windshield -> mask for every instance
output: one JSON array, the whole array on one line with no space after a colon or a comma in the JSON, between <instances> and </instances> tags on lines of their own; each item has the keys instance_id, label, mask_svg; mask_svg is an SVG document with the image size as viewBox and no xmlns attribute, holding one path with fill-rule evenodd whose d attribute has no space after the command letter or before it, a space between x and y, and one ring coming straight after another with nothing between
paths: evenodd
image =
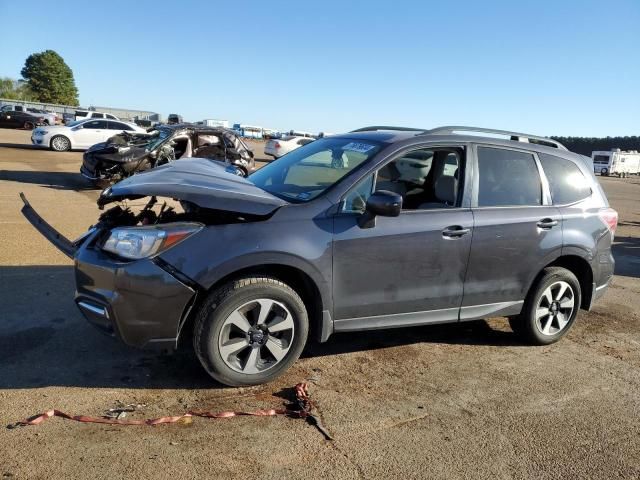
<instances>
[{"instance_id":1,"label":"windshield","mask_svg":"<svg viewBox=\"0 0 640 480\"><path fill-rule=\"evenodd\" d=\"M151 151L155 149L165 140L171 135L171 131L167 129L160 129L149 132L150 137L149 142L146 147L145 147L147 151Z\"/></svg>"},{"instance_id":2,"label":"windshield","mask_svg":"<svg viewBox=\"0 0 640 480\"><path fill-rule=\"evenodd\" d=\"M86 120L82 119L84 120L78 120L66 123L66 125L67 127L71 127L76 126L85 122Z\"/></svg>"},{"instance_id":3,"label":"windshield","mask_svg":"<svg viewBox=\"0 0 640 480\"><path fill-rule=\"evenodd\" d=\"M326 138L312 142L289 153L277 160L263 167L248 178L254 185L274 195L289 201L304 202L314 199L349 173L373 157L381 148L381 143L368 141L361 141L345 138Z\"/></svg>"}]
</instances>

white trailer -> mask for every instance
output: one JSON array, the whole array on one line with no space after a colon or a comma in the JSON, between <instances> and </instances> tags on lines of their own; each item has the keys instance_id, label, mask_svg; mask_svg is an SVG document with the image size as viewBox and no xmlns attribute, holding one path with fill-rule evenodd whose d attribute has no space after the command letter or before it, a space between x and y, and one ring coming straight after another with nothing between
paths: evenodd
<instances>
[{"instance_id":1,"label":"white trailer","mask_svg":"<svg viewBox=\"0 0 640 480\"><path fill-rule=\"evenodd\" d=\"M227 120L213 119L206 119L201 122L197 122L200 124L211 127L218 127L229 128L229 121Z\"/></svg>"},{"instance_id":2,"label":"white trailer","mask_svg":"<svg viewBox=\"0 0 640 480\"><path fill-rule=\"evenodd\" d=\"M592 156L594 172L604 176L613 175L618 175L621 177L640 174L640 153L637 151L622 151L619 149L613 149L610 151L593 151Z\"/></svg>"}]
</instances>

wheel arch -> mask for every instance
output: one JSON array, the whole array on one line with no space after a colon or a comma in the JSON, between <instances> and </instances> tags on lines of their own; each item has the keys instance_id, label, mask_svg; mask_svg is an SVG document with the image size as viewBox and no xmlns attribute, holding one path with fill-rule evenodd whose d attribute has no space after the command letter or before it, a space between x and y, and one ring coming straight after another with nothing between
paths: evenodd
<instances>
[{"instance_id":1,"label":"wheel arch","mask_svg":"<svg viewBox=\"0 0 640 480\"><path fill-rule=\"evenodd\" d=\"M530 286L530 289L534 287L542 276L546 267L562 267L572 272L576 277L580 285L581 293L581 303L580 308L587 310L590 308L593 292L593 271L591 266L587 260L577 255L562 255L557 258L543 267Z\"/></svg>"},{"instance_id":2,"label":"wheel arch","mask_svg":"<svg viewBox=\"0 0 640 480\"><path fill-rule=\"evenodd\" d=\"M247 266L234 271L220 278L207 288L204 288L196 294L194 300L187 310L177 332L177 344L179 348L190 345L196 313L201 305L212 291L233 280L250 276L263 276L277 279L291 287L301 298L306 308L309 320L309 339L325 340L332 331L326 332L327 327L325 318L328 308L328 300L323 298L323 294L315 281L310 274L299 268L285 263L272 263Z\"/></svg>"},{"instance_id":3,"label":"wheel arch","mask_svg":"<svg viewBox=\"0 0 640 480\"><path fill-rule=\"evenodd\" d=\"M57 134L53 134L49 140L49 147L52 151L53 150L52 141L57 137L62 137L66 138L69 143L69 150L73 150L74 146L71 137L66 135L62 133L55 133Z\"/></svg>"}]
</instances>

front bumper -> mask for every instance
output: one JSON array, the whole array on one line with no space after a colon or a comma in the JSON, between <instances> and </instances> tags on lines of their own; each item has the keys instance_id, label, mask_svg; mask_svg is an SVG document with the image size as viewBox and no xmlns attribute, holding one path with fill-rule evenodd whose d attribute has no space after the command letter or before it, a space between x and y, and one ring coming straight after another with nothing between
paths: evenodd
<instances>
[{"instance_id":1,"label":"front bumper","mask_svg":"<svg viewBox=\"0 0 640 480\"><path fill-rule=\"evenodd\" d=\"M87 320L93 325L106 334L120 338L127 345L141 347L153 345L171 348L176 346L179 327L195 295L195 291L178 280L149 259L127 262L119 261L92 245L95 237L90 237L78 250L75 256L76 303Z\"/></svg>"},{"instance_id":2,"label":"front bumper","mask_svg":"<svg viewBox=\"0 0 640 480\"><path fill-rule=\"evenodd\" d=\"M20 195L24 203L22 212L29 222L55 246L75 262L75 275L76 285L75 302L87 320L102 332L119 338L128 345L138 347L153 345L165 348L175 348L180 325L195 298L195 290L180 281L152 259L145 259L134 261L121 261L94 246L101 230L94 230L72 243L45 222L33 209L23 194Z\"/></svg>"},{"instance_id":3,"label":"front bumper","mask_svg":"<svg viewBox=\"0 0 640 480\"><path fill-rule=\"evenodd\" d=\"M36 146L47 146L47 144L45 141L45 137L41 135L34 135L32 134L31 140L33 145Z\"/></svg>"}]
</instances>

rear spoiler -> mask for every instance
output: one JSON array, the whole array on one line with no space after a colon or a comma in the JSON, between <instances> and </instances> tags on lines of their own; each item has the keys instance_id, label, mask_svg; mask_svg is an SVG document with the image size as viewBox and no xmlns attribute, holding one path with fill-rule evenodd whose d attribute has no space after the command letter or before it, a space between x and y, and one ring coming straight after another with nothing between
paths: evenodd
<instances>
[{"instance_id":1,"label":"rear spoiler","mask_svg":"<svg viewBox=\"0 0 640 480\"><path fill-rule=\"evenodd\" d=\"M44 237L69 258L73 258L77 248L71 241L58 232L43 219L37 213L30 204L23 193L20 191L20 197L25 205L21 208L21 212L25 217Z\"/></svg>"}]
</instances>

